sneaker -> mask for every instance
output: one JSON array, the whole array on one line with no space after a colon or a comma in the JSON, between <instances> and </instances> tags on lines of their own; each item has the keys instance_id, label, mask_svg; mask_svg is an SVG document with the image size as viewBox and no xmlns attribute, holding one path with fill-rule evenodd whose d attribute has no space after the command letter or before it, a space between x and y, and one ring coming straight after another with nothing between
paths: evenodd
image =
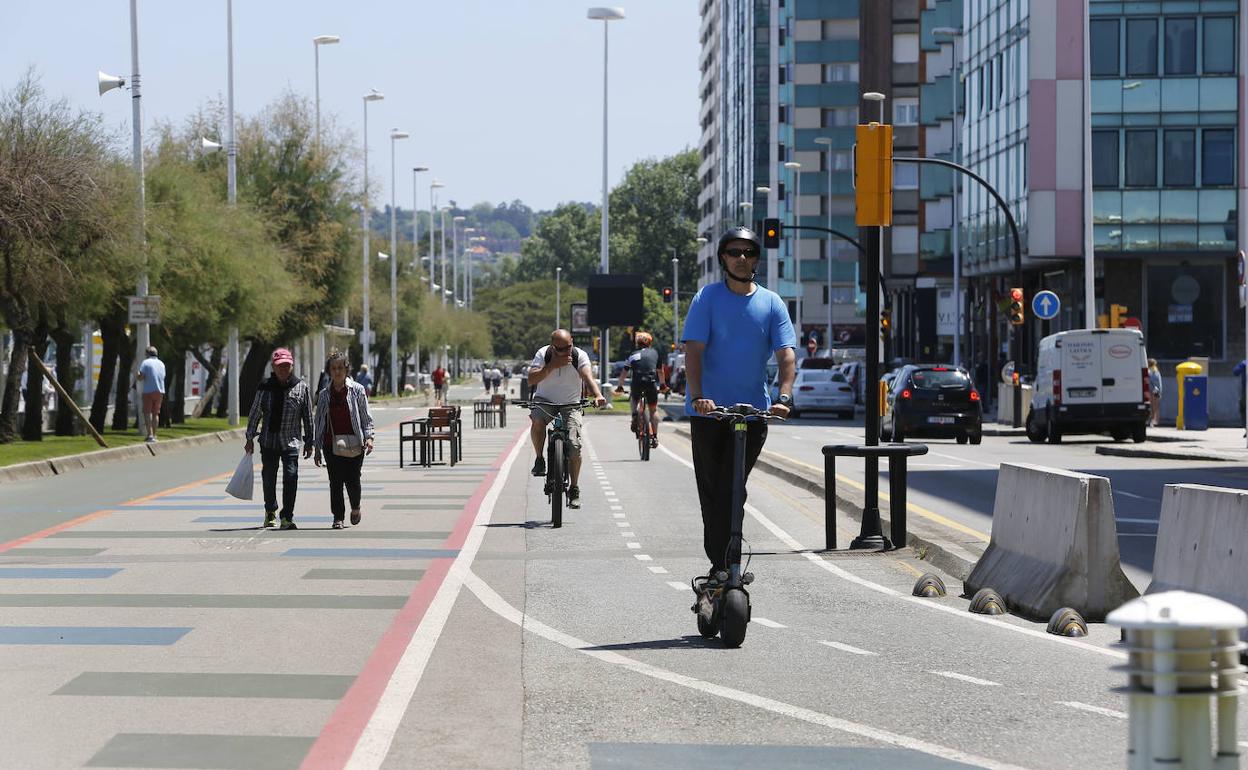
<instances>
[{"instance_id":1,"label":"sneaker","mask_svg":"<svg viewBox=\"0 0 1248 770\"><path fill-rule=\"evenodd\" d=\"M359 525L361 521L361 512L358 508L351 511L350 517L351 523L354 527L355 526Z\"/></svg>"},{"instance_id":2,"label":"sneaker","mask_svg":"<svg viewBox=\"0 0 1248 770\"><path fill-rule=\"evenodd\" d=\"M344 521L341 519L335 519L330 527L333 529L344 529Z\"/></svg>"},{"instance_id":3,"label":"sneaker","mask_svg":"<svg viewBox=\"0 0 1248 770\"><path fill-rule=\"evenodd\" d=\"M291 519L283 518L280 524L279 529L284 530L292 530L297 529L295 522Z\"/></svg>"},{"instance_id":4,"label":"sneaker","mask_svg":"<svg viewBox=\"0 0 1248 770\"><path fill-rule=\"evenodd\" d=\"M145 443L154 443L155 441L155 437L151 436L147 436L145 439Z\"/></svg>"},{"instance_id":5,"label":"sneaker","mask_svg":"<svg viewBox=\"0 0 1248 770\"><path fill-rule=\"evenodd\" d=\"M535 460L532 470L532 475L536 477L541 477L546 475L546 467L544 458L539 456Z\"/></svg>"},{"instance_id":6,"label":"sneaker","mask_svg":"<svg viewBox=\"0 0 1248 770\"><path fill-rule=\"evenodd\" d=\"M569 488L567 495L568 507L572 509L580 509L579 494L579 488L575 486Z\"/></svg>"},{"instance_id":7,"label":"sneaker","mask_svg":"<svg viewBox=\"0 0 1248 770\"><path fill-rule=\"evenodd\" d=\"M275 512L266 512L264 519L264 528L272 528L277 526L277 518Z\"/></svg>"},{"instance_id":8,"label":"sneaker","mask_svg":"<svg viewBox=\"0 0 1248 770\"><path fill-rule=\"evenodd\" d=\"M650 448L658 448L658 443L657 436L652 435L650 438Z\"/></svg>"}]
</instances>

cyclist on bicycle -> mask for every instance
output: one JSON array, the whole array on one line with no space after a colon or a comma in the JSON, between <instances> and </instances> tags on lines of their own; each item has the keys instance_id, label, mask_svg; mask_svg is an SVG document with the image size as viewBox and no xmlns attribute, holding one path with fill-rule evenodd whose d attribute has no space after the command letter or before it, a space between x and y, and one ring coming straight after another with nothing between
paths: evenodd
<instances>
[{"instance_id":1,"label":"cyclist on bicycle","mask_svg":"<svg viewBox=\"0 0 1248 770\"><path fill-rule=\"evenodd\" d=\"M711 563L710 579L739 558L739 543L734 546L738 553L729 554L732 520L733 444L731 424L703 416L718 406L729 407L743 402L784 417L789 413L795 376L796 337L785 302L775 293L753 282L763 245L755 233L744 226L730 229L719 240L717 252L725 282L707 285L698 292L689 309L683 332L686 349L686 413L690 418L693 462L704 528L704 550ZM765 421L749 421L746 448L746 480L768 436ZM777 404L770 403L765 365L774 352L779 366L779 395Z\"/></svg>"},{"instance_id":2,"label":"cyclist on bicycle","mask_svg":"<svg viewBox=\"0 0 1248 770\"><path fill-rule=\"evenodd\" d=\"M532 400L556 404L579 403L584 389L592 393L596 406L605 407L606 401L592 375L591 359L586 352L573 346L571 335L567 330L557 329L551 335L551 344L538 350L531 363L528 378L532 390ZM568 507L580 508L578 480L581 467L582 427L583 411L578 407L564 407L560 411L568 428L571 446L570 471L570 487L568 491ZM531 438L536 454L532 476L546 476L544 453L546 425L554 419L555 411L534 406L531 410Z\"/></svg>"},{"instance_id":3,"label":"cyclist on bicycle","mask_svg":"<svg viewBox=\"0 0 1248 770\"><path fill-rule=\"evenodd\" d=\"M657 412L658 390L663 384L660 380L659 353L652 348L653 338L649 332L639 331L634 338L636 349L627 360L620 374L619 387L623 389L626 372L631 374L630 392L630 412L632 416L632 430L635 434L642 428L636 421L638 402L644 400L649 412L651 426L650 437L651 448L657 447L657 430L659 421Z\"/></svg>"}]
</instances>

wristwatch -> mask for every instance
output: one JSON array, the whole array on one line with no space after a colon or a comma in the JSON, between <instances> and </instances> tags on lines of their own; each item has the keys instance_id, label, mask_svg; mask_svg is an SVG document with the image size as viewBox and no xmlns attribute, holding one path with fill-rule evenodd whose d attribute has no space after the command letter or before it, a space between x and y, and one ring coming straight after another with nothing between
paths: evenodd
<instances>
[{"instance_id":1,"label":"wristwatch","mask_svg":"<svg viewBox=\"0 0 1248 770\"><path fill-rule=\"evenodd\" d=\"M792 399L791 394L783 393L778 396L777 403L791 409L792 403Z\"/></svg>"}]
</instances>

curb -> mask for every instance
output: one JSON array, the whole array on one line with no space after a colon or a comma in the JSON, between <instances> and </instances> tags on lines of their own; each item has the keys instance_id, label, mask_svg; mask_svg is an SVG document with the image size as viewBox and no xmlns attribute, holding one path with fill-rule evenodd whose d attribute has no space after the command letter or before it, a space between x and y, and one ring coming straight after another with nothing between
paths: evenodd
<instances>
[{"instance_id":1,"label":"curb","mask_svg":"<svg viewBox=\"0 0 1248 770\"><path fill-rule=\"evenodd\" d=\"M1242 462L1245 458L1203 450L1185 451L1174 449L1128 447L1124 446L1100 445L1095 448L1096 453L1101 455L1193 461Z\"/></svg>"},{"instance_id":2,"label":"curb","mask_svg":"<svg viewBox=\"0 0 1248 770\"><path fill-rule=\"evenodd\" d=\"M1005 436L1014 437L1012 436L1026 437L1026 432L1024 428L1000 427L991 427L985 424L981 429L982 435L998 437Z\"/></svg>"},{"instance_id":3,"label":"curb","mask_svg":"<svg viewBox=\"0 0 1248 770\"><path fill-rule=\"evenodd\" d=\"M143 443L64 456L0 467L0 482L13 482L41 478L46 478L122 460L154 457L182 449L199 446L220 444L230 440L243 438L246 428L239 428L233 430L203 434L151 444Z\"/></svg>"},{"instance_id":4,"label":"curb","mask_svg":"<svg viewBox=\"0 0 1248 770\"><path fill-rule=\"evenodd\" d=\"M934 525L908 517L907 525L907 545L914 548L919 558L928 561L951 577L964 581L970 574L987 544L980 541L954 541L937 532ZM797 465L782 456L764 449L756 462L755 467L826 500L826 492L821 471L813 479L809 468ZM843 485L838 485L835 499L839 513L847 513L852 520L861 523L864 500L855 490L845 490ZM881 513L882 530L887 533L891 523L883 507ZM681 426L674 429L677 435L690 439L690 428Z\"/></svg>"}]
</instances>

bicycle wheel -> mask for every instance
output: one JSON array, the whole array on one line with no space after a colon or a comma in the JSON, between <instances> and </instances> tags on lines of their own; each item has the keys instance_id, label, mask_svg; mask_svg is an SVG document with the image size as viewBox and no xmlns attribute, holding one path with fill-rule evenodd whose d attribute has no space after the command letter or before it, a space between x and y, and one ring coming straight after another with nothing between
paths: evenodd
<instances>
[{"instance_id":1,"label":"bicycle wheel","mask_svg":"<svg viewBox=\"0 0 1248 770\"><path fill-rule=\"evenodd\" d=\"M637 432L638 442L639 456L642 461L648 461L650 452L650 432L651 426L643 408L637 416L638 428Z\"/></svg>"},{"instance_id":2,"label":"bicycle wheel","mask_svg":"<svg viewBox=\"0 0 1248 770\"><path fill-rule=\"evenodd\" d=\"M558 437L551 437L548 446L548 482L550 486L550 498L552 514L552 528L558 528L562 527L562 517L565 489L565 477L564 448L563 443Z\"/></svg>"}]
</instances>

